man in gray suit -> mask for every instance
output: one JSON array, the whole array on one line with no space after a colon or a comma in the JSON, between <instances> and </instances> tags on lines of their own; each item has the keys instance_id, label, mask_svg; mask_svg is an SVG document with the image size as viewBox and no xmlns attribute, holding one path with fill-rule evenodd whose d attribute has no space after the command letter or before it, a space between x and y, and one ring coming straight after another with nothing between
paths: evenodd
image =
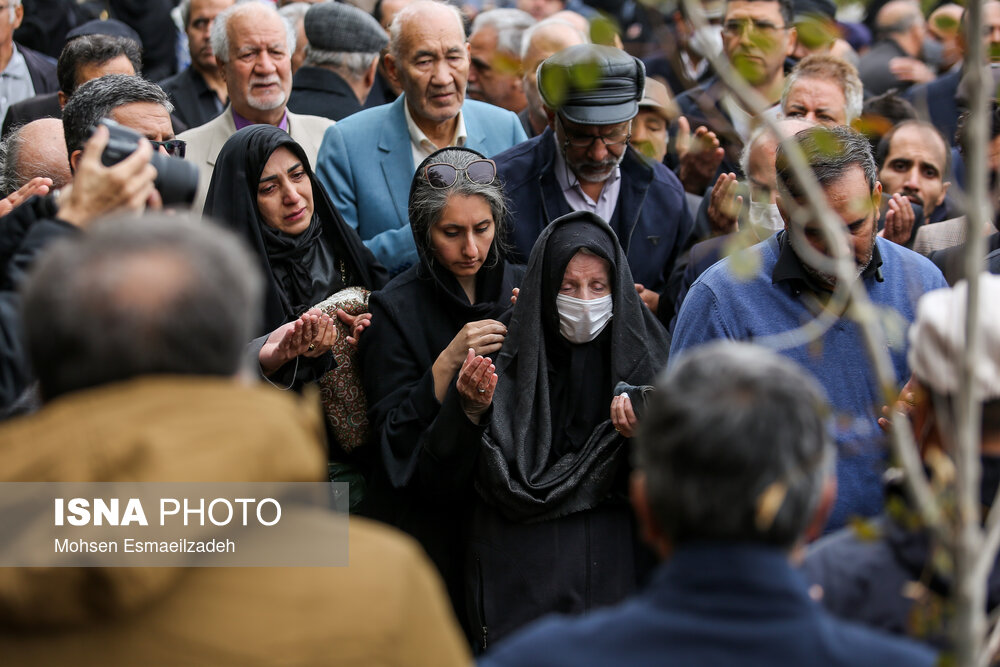
<instances>
[{"instance_id":1,"label":"man in gray suit","mask_svg":"<svg viewBox=\"0 0 1000 667\"><path fill-rule=\"evenodd\" d=\"M273 6L252 2L240 2L216 16L211 35L212 48L226 82L230 105L220 116L201 126L184 132L179 137L187 142L187 159L200 168L199 188L193 210L200 211L203 206L218 154L227 139L239 129L254 124L271 124L286 130L303 148L310 161L314 163L323 132L334 123L330 120L314 116L293 114L285 109L291 88L291 55L295 46L295 36Z\"/></svg>"}]
</instances>

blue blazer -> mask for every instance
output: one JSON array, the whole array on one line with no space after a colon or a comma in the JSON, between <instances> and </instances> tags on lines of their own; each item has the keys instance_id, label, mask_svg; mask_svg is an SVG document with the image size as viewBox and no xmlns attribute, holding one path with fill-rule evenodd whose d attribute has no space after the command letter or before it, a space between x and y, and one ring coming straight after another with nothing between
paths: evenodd
<instances>
[{"instance_id":1,"label":"blue blazer","mask_svg":"<svg viewBox=\"0 0 1000 667\"><path fill-rule=\"evenodd\" d=\"M345 118L326 131L317 158L316 173L345 221L357 230L365 244L393 276L418 261L408 219L408 197L414 170L412 146L405 119L403 95L393 103L361 111ZM462 108L467 135L466 146L489 157L527 139L516 114L482 102L466 100Z\"/></svg>"}]
</instances>

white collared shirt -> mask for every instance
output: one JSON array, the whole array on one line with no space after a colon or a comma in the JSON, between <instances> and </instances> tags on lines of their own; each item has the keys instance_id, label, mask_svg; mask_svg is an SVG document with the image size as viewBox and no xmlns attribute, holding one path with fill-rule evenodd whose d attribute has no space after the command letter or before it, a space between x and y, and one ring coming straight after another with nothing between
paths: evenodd
<instances>
[{"instance_id":1,"label":"white collared shirt","mask_svg":"<svg viewBox=\"0 0 1000 667\"><path fill-rule=\"evenodd\" d=\"M404 103L404 111L408 132L411 139L411 144L414 169L427 157L439 149L416 124L409 110L408 104ZM465 146L467 135L463 115L460 111L457 117L456 133L449 145L454 146Z\"/></svg>"},{"instance_id":2,"label":"white collared shirt","mask_svg":"<svg viewBox=\"0 0 1000 667\"><path fill-rule=\"evenodd\" d=\"M579 179L566 162L554 133L552 137L556 144L556 152L553 164L556 178L562 190L565 200L573 211L588 211L594 213L609 223L615 211L621 187L620 167L616 167L613 173L604 183L600 194L596 202L585 193L580 185Z\"/></svg>"},{"instance_id":3,"label":"white collared shirt","mask_svg":"<svg viewBox=\"0 0 1000 667\"><path fill-rule=\"evenodd\" d=\"M722 96L721 105L725 112L729 114L732 125L736 133L745 144L748 140L754 129L764 122L756 119L743 109L734 97L727 93ZM777 120L781 113L780 103L776 103L763 111L774 119Z\"/></svg>"},{"instance_id":4,"label":"white collared shirt","mask_svg":"<svg viewBox=\"0 0 1000 667\"><path fill-rule=\"evenodd\" d=\"M9 107L13 104L34 96L35 92L26 61L22 53L14 45L12 55L6 67L0 74L0 121L4 118Z\"/></svg>"}]
</instances>

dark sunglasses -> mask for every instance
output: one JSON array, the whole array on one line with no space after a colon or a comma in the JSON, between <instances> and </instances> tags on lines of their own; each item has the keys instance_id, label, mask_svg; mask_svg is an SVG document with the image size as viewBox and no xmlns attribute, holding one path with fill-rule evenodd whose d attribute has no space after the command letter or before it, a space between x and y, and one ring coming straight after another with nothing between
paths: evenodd
<instances>
[{"instance_id":1,"label":"dark sunglasses","mask_svg":"<svg viewBox=\"0 0 1000 667\"><path fill-rule=\"evenodd\" d=\"M468 180L474 183L485 185L491 184L495 180L496 174L496 164L490 159L477 159L465 167L456 167L450 164L442 163L433 163L425 166L425 176L430 186L436 189L448 188L456 183L459 172L464 172Z\"/></svg>"},{"instance_id":2,"label":"dark sunglasses","mask_svg":"<svg viewBox=\"0 0 1000 667\"><path fill-rule=\"evenodd\" d=\"M154 150L160 147L164 148L169 155L180 158L184 158L186 151L186 143L184 140L172 139L173 140L161 141L147 140L154 146Z\"/></svg>"}]
</instances>

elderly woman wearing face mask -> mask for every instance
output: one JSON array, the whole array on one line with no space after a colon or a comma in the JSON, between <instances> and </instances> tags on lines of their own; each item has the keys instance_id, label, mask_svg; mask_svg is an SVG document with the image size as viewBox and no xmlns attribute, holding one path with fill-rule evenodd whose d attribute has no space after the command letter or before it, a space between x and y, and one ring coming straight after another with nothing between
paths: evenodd
<instances>
[{"instance_id":1,"label":"elderly woman wearing face mask","mask_svg":"<svg viewBox=\"0 0 1000 667\"><path fill-rule=\"evenodd\" d=\"M612 400L617 385L645 386L666 363L669 344L665 330L639 299L623 252L613 231L598 216L578 211L551 222L534 246L505 340L496 360L469 352L456 383L457 399L468 425L464 431L477 439L460 446L476 457L474 480L476 499L467 527L466 572L466 623L480 649L539 616L552 612L577 613L621 600L634 589L642 568L636 566L637 542L627 501L628 449L626 434L635 422L631 401L621 396Z\"/></svg>"}]
</instances>

